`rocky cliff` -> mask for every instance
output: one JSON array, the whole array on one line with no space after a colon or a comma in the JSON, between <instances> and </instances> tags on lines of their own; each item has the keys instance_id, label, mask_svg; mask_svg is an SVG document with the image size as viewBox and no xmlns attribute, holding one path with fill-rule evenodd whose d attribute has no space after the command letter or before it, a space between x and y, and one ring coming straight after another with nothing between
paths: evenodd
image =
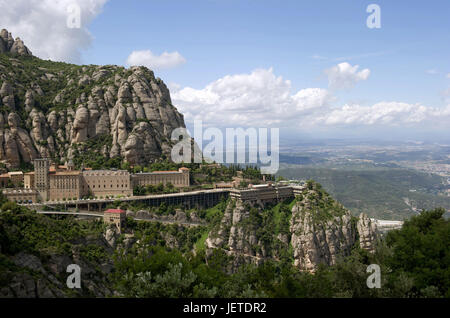
<instances>
[{"instance_id":1,"label":"rocky cliff","mask_svg":"<svg viewBox=\"0 0 450 318\"><path fill-rule=\"evenodd\" d=\"M168 88L152 71L144 67L127 68L112 65L102 66L82 66L41 60L33 56L20 39L12 40L12 36L6 30L2 30L0 40L0 160L9 166L16 167L37 157L49 157L59 159L63 162L74 157L77 151L94 151L108 158L120 157L132 164L145 164L170 154L171 145L170 138L173 129L185 126L183 117L172 104Z\"/></svg>"},{"instance_id":2,"label":"rocky cliff","mask_svg":"<svg viewBox=\"0 0 450 318\"><path fill-rule=\"evenodd\" d=\"M14 53L20 55L32 55L31 51L25 46L22 40L18 37L14 40L14 39L11 34L11 33L4 29L3 28L0 32L0 53L11 52L9 53Z\"/></svg>"},{"instance_id":3,"label":"rocky cliff","mask_svg":"<svg viewBox=\"0 0 450 318\"><path fill-rule=\"evenodd\" d=\"M312 184L303 193L290 203L280 203L274 206L260 203L252 204L239 201L231 201L226 208L222 219L218 225L210 232L206 241L207 254L211 254L214 249L220 249L233 258L232 266L228 269L232 272L245 263L260 264L268 259L279 260L285 259L301 270L313 272L319 264L334 265L339 257L349 255L353 247L358 244L361 248L371 251L377 238L376 224L363 214L356 218L340 204L332 199L318 184Z\"/></svg>"}]
</instances>

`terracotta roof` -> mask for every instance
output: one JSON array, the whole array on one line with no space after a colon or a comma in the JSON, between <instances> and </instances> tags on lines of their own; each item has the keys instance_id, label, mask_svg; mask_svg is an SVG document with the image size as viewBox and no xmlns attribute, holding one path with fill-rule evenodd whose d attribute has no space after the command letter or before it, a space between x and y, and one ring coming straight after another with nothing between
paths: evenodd
<instances>
[{"instance_id":1,"label":"terracotta roof","mask_svg":"<svg viewBox=\"0 0 450 318\"><path fill-rule=\"evenodd\" d=\"M126 211L121 209L109 209L104 212L106 213L121 213L119 214L123 213L126 213Z\"/></svg>"}]
</instances>

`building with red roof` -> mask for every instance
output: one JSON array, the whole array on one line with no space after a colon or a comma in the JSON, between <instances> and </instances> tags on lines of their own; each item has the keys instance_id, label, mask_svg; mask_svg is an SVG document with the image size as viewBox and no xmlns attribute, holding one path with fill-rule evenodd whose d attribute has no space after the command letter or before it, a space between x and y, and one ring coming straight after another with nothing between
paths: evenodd
<instances>
[{"instance_id":1,"label":"building with red roof","mask_svg":"<svg viewBox=\"0 0 450 318\"><path fill-rule=\"evenodd\" d=\"M120 233L124 224L124 222L126 218L126 211L121 209L109 209L105 211L104 210L104 215L103 219L105 224L114 224Z\"/></svg>"}]
</instances>

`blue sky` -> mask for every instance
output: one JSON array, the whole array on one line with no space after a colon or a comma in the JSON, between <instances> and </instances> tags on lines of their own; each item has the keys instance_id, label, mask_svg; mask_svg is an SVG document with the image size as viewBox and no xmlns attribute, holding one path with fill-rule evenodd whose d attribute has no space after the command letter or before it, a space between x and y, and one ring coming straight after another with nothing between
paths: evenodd
<instances>
[{"instance_id":1,"label":"blue sky","mask_svg":"<svg viewBox=\"0 0 450 318\"><path fill-rule=\"evenodd\" d=\"M115 64L127 66L131 63L149 65L171 88L173 102L184 114L189 125L196 117L211 125L274 126L301 132L316 131L333 137L339 132L374 136L401 131L403 135L419 136L418 132L429 133L439 136L448 135L450 118L450 0L425 1L385 0L358 1L354 0L283 1L249 0L130 0L60 0L58 8L50 9L52 0L17 0L13 5L0 0L0 19L15 36L19 36L41 57L87 64ZM67 14L63 3L79 3L82 9L83 29L67 31L65 24ZM381 10L381 29L369 29L366 24L368 4L378 4ZM172 67L152 67L165 59L159 56L165 52L172 58ZM39 34L55 38L59 44L58 51L50 45ZM36 11L45 16L36 24ZM131 59L133 52L142 54Z\"/></svg>"},{"instance_id":2,"label":"blue sky","mask_svg":"<svg viewBox=\"0 0 450 318\"><path fill-rule=\"evenodd\" d=\"M168 82L199 88L225 75L250 72L254 69L273 67L276 74L291 80L294 91L306 87L326 87L327 81L322 70L344 61L372 70L370 80L359 84L356 90L341 93L343 97L371 102L382 100L399 100L410 103L420 103L441 106L445 103L439 93L447 88L448 82L444 76L450 72L450 1L444 1L333 1L280 1L242 0L188 1L184 0L144 1L113 1L106 3L102 13L94 20L89 29L95 38L91 48L83 56L83 62L95 64L124 64L131 50L150 49L157 54L167 51L178 51L186 58L187 63L176 69L156 71L156 74ZM380 4L382 29L369 29L366 25L366 6L372 3ZM434 77L425 71L433 69L442 73ZM312 59L316 55L329 58L325 60Z\"/></svg>"}]
</instances>

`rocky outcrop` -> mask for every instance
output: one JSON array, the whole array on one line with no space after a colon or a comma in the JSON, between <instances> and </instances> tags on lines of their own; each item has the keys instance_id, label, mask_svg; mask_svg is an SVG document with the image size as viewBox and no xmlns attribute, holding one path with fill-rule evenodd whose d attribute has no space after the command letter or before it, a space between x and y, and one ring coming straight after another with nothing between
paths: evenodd
<instances>
[{"instance_id":1,"label":"rocky outcrop","mask_svg":"<svg viewBox=\"0 0 450 318\"><path fill-rule=\"evenodd\" d=\"M230 202L224 212L221 222L211 230L206 241L207 255L211 255L214 249L220 249L233 258L232 266L228 269L231 273L244 263L260 264L268 259L279 260L287 255L300 270L313 272L320 264L335 265L339 258L347 256L358 241L361 248L372 251L377 235L376 225L364 214L357 218L353 217L349 211L333 199L318 186L314 186L310 189L305 189L303 194L297 198L295 203L289 211L286 205L279 206L276 211L259 203L245 203L239 200Z\"/></svg>"},{"instance_id":2,"label":"rocky outcrop","mask_svg":"<svg viewBox=\"0 0 450 318\"><path fill-rule=\"evenodd\" d=\"M101 264L99 272L93 265L86 262L80 258L77 251L73 251L73 256L63 255L51 255L45 259L45 263L35 255L25 253L21 252L11 257L11 260L18 270L2 272L8 278L8 284L0 288L0 298L51 298L60 297L95 295L99 297L111 296L112 292L107 285L106 276L110 271L111 264ZM66 270L70 264L76 264L80 266L81 270L81 289L69 289L66 284L65 278L69 275Z\"/></svg>"},{"instance_id":3,"label":"rocky outcrop","mask_svg":"<svg viewBox=\"0 0 450 318\"><path fill-rule=\"evenodd\" d=\"M118 232L115 227L112 226L107 228L104 234L104 238L107 243L111 248L115 248L116 246L116 241L119 235Z\"/></svg>"},{"instance_id":4,"label":"rocky outcrop","mask_svg":"<svg viewBox=\"0 0 450 318\"><path fill-rule=\"evenodd\" d=\"M260 265L264 260L270 258L279 259L280 255L277 246L287 248L288 244L276 236L273 228L269 229L271 230L270 239L260 231L262 226L255 217L258 214L262 214L264 209L263 205L259 204L252 205L239 201L231 201L227 206L221 221L209 234L205 243L207 251L207 255L211 255L214 249L220 249L233 258L227 271L234 272L243 264L249 263Z\"/></svg>"},{"instance_id":5,"label":"rocky outcrop","mask_svg":"<svg viewBox=\"0 0 450 318\"><path fill-rule=\"evenodd\" d=\"M373 252L375 248L375 243L378 236L379 231L378 231L376 222L372 221L365 213L361 213L358 219L357 228L359 236L359 241L360 247L369 251Z\"/></svg>"},{"instance_id":6,"label":"rocky outcrop","mask_svg":"<svg viewBox=\"0 0 450 318\"><path fill-rule=\"evenodd\" d=\"M7 55L0 60L0 161L15 168L22 162L26 163L38 157L47 157L60 158L62 162L74 158L74 146L82 145L83 151L93 150L110 158L119 157L132 164L146 164L159 159L164 155L169 158L172 145L170 138L174 128L185 127L184 118L172 104L169 91L164 83L150 70L144 67L132 67L128 69L114 65L100 66L81 66L49 62L44 63L37 58L20 58L31 54L20 39L13 40L9 32L2 30L0 40L0 54L7 52L17 53L17 56ZM26 67L27 73L22 72Z\"/></svg>"},{"instance_id":7,"label":"rocky outcrop","mask_svg":"<svg viewBox=\"0 0 450 318\"><path fill-rule=\"evenodd\" d=\"M32 55L31 51L24 45L23 41L19 38L13 39L11 33L4 29L3 28L0 32L0 53L10 52L11 53L15 53L19 55Z\"/></svg>"},{"instance_id":8,"label":"rocky outcrop","mask_svg":"<svg viewBox=\"0 0 450 318\"><path fill-rule=\"evenodd\" d=\"M315 220L313 213L309 212L307 207L296 204L292 210L292 216L290 224L290 229L292 234L291 241L294 253L294 265L302 270L310 271L314 271L319 264L324 264L331 265L335 264L338 257L349 255L356 240L356 230L352 225L350 212L346 211L344 215L337 215L325 220Z\"/></svg>"}]
</instances>

